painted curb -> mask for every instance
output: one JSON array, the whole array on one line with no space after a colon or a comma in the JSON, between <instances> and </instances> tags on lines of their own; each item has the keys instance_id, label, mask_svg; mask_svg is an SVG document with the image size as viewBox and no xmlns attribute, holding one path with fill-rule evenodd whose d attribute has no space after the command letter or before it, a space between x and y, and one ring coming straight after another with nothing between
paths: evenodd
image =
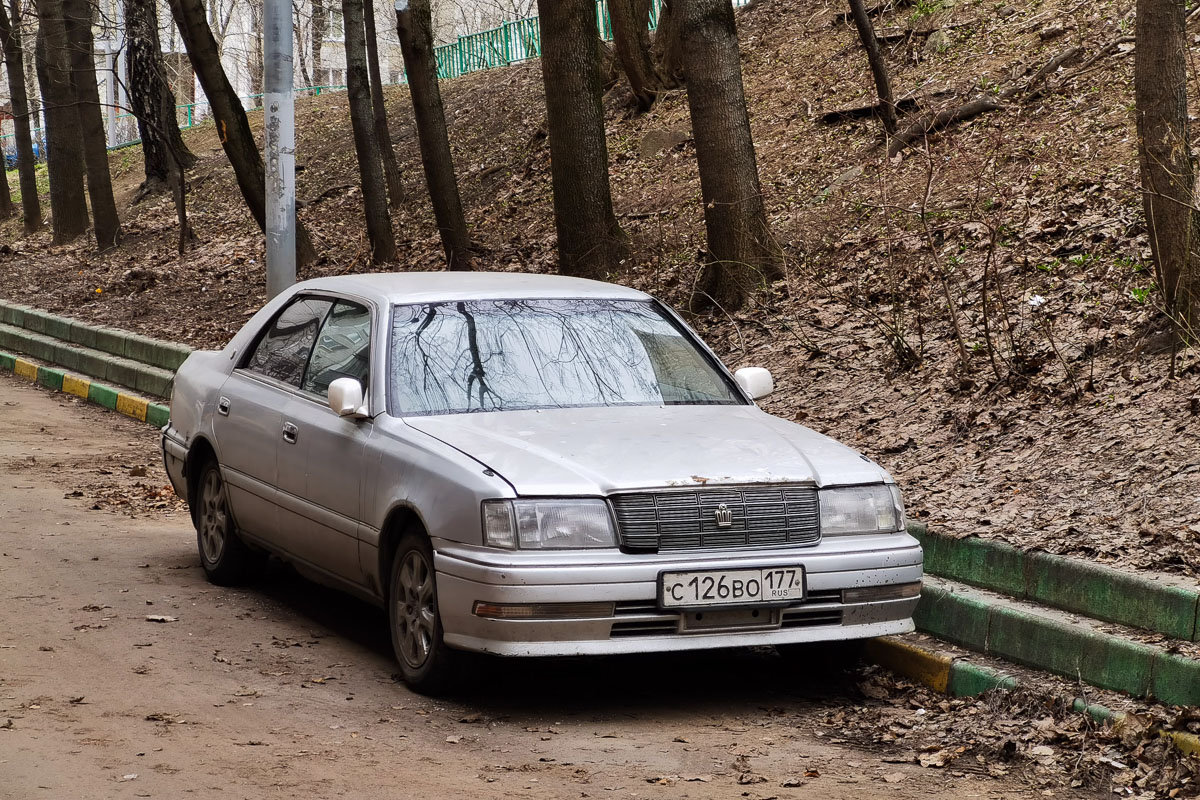
<instances>
[{"instance_id":1,"label":"painted curb","mask_svg":"<svg viewBox=\"0 0 1200 800\"><path fill-rule=\"evenodd\" d=\"M913 523L908 531L923 544L925 572L1014 597L1124 625L1151 630L1175 638L1200 642L1200 589L1177 585L1081 560L1039 552L1025 552L1003 542L974 537L959 539L931 534L924 525Z\"/></svg>"},{"instance_id":2,"label":"painted curb","mask_svg":"<svg viewBox=\"0 0 1200 800\"><path fill-rule=\"evenodd\" d=\"M972 697L992 689L1015 689L1022 685L1017 678L1002 671L970 662L966 659L934 651L901 637L888 636L865 641L863 654L865 659L937 692L956 697ZM1074 711L1087 714L1098 722L1120 728L1127 714L1096 704L1092 704L1081 698L1072 698L1071 705ZM1176 748L1185 755L1200 756L1200 736L1186 732L1160 729L1156 732L1158 736L1170 739Z\"/></svg>"},{"instance_id":3,"label":"painted curb","mask_svg":"<svg viewBox=\"0 0 1200 800\"><path fill-rule=\"evenodd\" d=\"M167 424L170 414L169 407L163 404L155 403L94 381L89 378L73 375L52 367L38 365L16 355L0 352L0 369L5 369L29 381L53 390L71 394L95 404L160 428Z\"/></svg>"},{"instance_id":4,"label":"painted curb","mask_svg":"<svg viewBox=\"0 0 1200 800\"><path fill-rule=\"evenodd\" d=\"M33 358L53 364L59 368L89 375L94 379L120 384L140 393L162 398L169 396L174 375L173 371L136 360L68 342L53 336L6 324L0 322L0 348L25 354Z\"/></svg>"},{"instance_id":5,"label":"painted curb","mask_svg":"<svg viewBox=\"0 0 1200 800\"><path fill-rule=\"evenodd\" d=\"M955 591L926 583L913 618L918 629L967 648L1105 688L1176 705L1200 705L1200 661L1179 656L1162 649L1008 605L1005 600L986 597L966 591Z\"/></svg>"},{"instance_id":6,"label":"painted curb","mask_svg":"<svg viewBox=\"0 0 1200 800\"><path fill-rule=\"evenodd\" d=\"M57 315L26 305L0 300L0 323L19 328L65 342L145 364L174 373L192 351L190 347L178 343L154 339L119 329L92 325L70 318Z\"/></svg>"}]
</instances>

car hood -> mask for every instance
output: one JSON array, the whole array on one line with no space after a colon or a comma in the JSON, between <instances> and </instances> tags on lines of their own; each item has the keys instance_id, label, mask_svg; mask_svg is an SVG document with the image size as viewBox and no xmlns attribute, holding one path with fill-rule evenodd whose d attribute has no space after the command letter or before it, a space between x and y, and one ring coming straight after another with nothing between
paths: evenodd
<instances>
[{"instance_id":1,"label":"car hood","mask_svg":"<svg viewBox=\"0 0 1200 800\"><path fill-rule=\"evenodd\" d=\"M506 479L519 495L602 495L621 490L677 486L777 482L831 485L891 481L884 470L856 452L819 433L772 416L753 406L640 406L493 412L405 418L404 423L469 455Z\"/></svg>"}]
</instances>

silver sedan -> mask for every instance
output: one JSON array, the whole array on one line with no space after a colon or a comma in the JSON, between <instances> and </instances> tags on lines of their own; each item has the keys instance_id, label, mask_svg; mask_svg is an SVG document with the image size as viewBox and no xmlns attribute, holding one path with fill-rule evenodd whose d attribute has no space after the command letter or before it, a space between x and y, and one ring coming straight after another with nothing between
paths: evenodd
<instances>
[{"instance_id":1,"label":"silver sedan","mask_svg":"<svg viewBox=\"0 0 1200 800\"><path fill-rule=\"evenodd\" d=\"M293 286L258 312L222 351L195 351L179 369L162 443L166 469L177 492L189 501L204 571L218 585L250 579L272 552L311 578L385 607L404 680L420 691L437 691L453 679L466 651L512 656L603 654L800 643L864 638L910 631L922 573L921 547L907 533L900 493L887 471L832 439L763 412L754 403L773 389L767 370L748 366L731 374L676 314L651 296L618 285L553 276L494 273L402 273L317 279Z\"/></svg>"}]
</instances>

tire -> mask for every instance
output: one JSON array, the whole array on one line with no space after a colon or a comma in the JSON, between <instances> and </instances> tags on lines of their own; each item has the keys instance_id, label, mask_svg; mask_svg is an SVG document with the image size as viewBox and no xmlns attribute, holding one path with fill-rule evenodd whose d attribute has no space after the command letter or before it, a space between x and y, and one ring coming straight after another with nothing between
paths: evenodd
<instances>
[{"instance_id":1,"label":"tire","mask_svg":"<svg viewBox=\"0 0 1200 800\"><path fill-rule=\"evenodd\" d=\"M229 508L228 497L218 463L210 459L202 467L196 485L196 503L193 514L199 556L207 578L212 583L224 586L236 585L245 582L261 573L267 554L249 548L238 535Z\"/></svg>"},{"instance_id":2,"label":"tire","mask_svg":"<svg viewBox=\"0 0 1200 800\"><path fill-rule=\"evenodd\" d=\"M427 538L416 532L408 532L402 539L393 558L390 574L388 601L388 617L393 647L403 681L413 690L423 694L436 695L447 691L457 682L460 653L445 645L439 610L432 549Z\"/></svg>"}]
</instances>

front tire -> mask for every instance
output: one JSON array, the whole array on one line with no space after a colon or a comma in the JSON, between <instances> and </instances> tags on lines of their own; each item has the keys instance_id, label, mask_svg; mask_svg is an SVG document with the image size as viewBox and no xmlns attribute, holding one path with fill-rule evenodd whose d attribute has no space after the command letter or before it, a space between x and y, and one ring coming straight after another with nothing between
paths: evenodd
<instances>
[{"instance_id":1,"label":"front tire","mask_svg":"<svg viewBox=\"0 0 1200 800\"><path fill-rule=\"evenodd\" d=\"M225 586L240 584L260 573L265 562L265 554L251 549L238 536L229 507L228 496L219 466L215 460L209 460L204 465L197 480L196 505L193 515L201 564L209 581L215 584Z\"/></svg>"},{"instance_id":2,"label":"front tire","mask_svg":"<svg viewBox=\"0 0 1200 800\"><path fill-rule=\"evenodd\" d=\"M393 558L390 575L388 600L389 623L393 647L403 680L412 689L424 694L438 694L450 688L455 681L458 653L444 644L432 550L427 538L414 531L404 535Z\"/></svg>"}]
</instances>

